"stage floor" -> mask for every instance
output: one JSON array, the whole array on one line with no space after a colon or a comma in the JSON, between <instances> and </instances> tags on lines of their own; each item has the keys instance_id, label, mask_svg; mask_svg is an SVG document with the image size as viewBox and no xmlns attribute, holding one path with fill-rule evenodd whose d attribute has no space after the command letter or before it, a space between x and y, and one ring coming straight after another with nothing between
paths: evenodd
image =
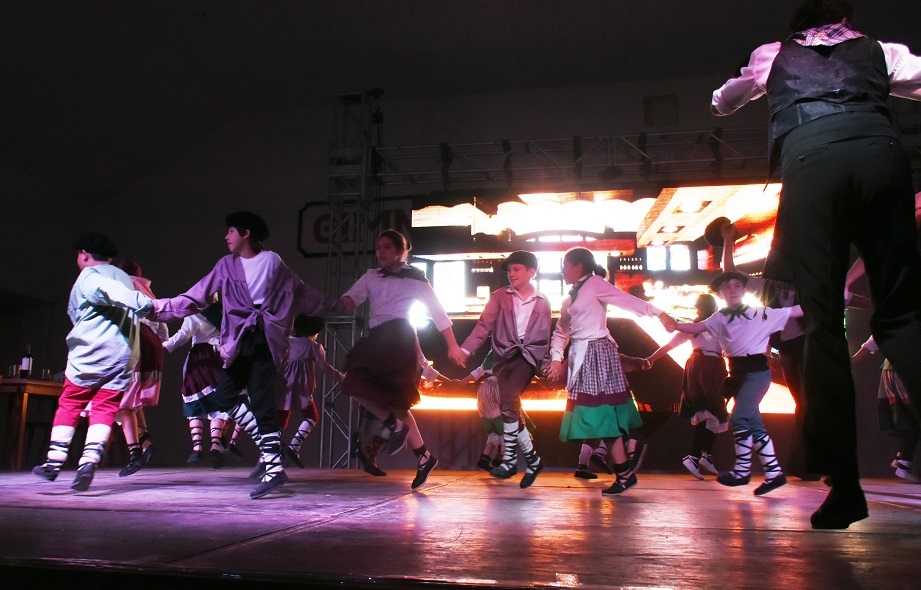
<instances>
[{"instance_id":1,"label":"stage floor","mask_svg":"<svg viewBox=\"0 0 921 590\"><path fill-rule=\"evenodd\" d=\"M80 494L69 490L74 471L64 471L55 483L44 482L27 473L0 473L0 518L2 522L0 579L17 581L11 588L43 587L76 588L91 583L98 587L253 587L266 581L277 586L398 588L405 587L576 587L917 588L921 582L921 487L896 480L865 480L871 517L844 531L810 531L808 517L827 493L823 483L795 481L761 498L751 495L757 482L742 488L723 488L712 479L700 482L687 475L640 474L640 485L617 498L601 496L611 476L588 482L572 478L571 472L544 472L530 489L520 490L518 480L498 481L481 472L436 470L417 493L409 490L412 473L403 469L378 478L353 470L290 469L291 482L276 496L254 501L247 496L254 484L245 478L249 469L152 468L123 479L112 468L99 471L91 489Z\"/></svg>"}]
</instances>

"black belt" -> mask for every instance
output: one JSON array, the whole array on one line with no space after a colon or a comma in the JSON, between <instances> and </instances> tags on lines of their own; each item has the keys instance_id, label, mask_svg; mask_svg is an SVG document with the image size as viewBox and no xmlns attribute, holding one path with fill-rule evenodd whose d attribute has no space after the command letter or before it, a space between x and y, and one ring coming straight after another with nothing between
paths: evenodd
<instances>
[{"instance_id":1,"label":"black belt","mask_svg":"<svg viewBox=\"0 0 921 590\"><path fill-rule=\"evenodd\" d=\"M757 354L753 355L728 357L729 375L742 377L747 373L770 370L767 363L767 358L765 354Z\"/></svg>"}]
</instances>

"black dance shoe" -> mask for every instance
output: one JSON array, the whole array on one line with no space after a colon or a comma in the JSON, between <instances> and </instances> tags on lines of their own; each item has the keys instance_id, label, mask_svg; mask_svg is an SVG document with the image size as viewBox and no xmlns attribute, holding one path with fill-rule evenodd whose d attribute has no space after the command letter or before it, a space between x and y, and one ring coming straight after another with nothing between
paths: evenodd
<instances>
[{"instance_id":1,"label":"black dance shoe","mask_svg":"<svg viewBox=\"0 0 921 590\"><path fill-rule=\"evenodd\" d=\"M490 475L496 478L501 479L508 479L512 477L517 474L517 465L513 464L509 467L504 462L490 470Z\"/></svg>"},{"instance_id":2,"label":"black dance shoe","mask_svg":"<svg viewBox=\"0 0 921 590\"><path fill-rule=\"evenodd\" d=\"M531 486L534 482L539 474L543 471L544 467L543 461L541 462L531 469L533 470L525 473L520 483L520 488L525 489Z\"/></svg>"},{"instance_id":3,"label":"black dance shoe","mask_svg":"<svg viewBox=\"0 0 921 590\"><path fill-rule=\"evenodd\" d=\"M267 481L261 482L250 494L251 499L259 499L269 494L289 481L287 474L283 471L282 471Z\"/></svg>"},{"instance_id":4,"label":"black dance shoe","mask_svg":"<svg viewBox=\"0 0 921 590\"><path fill-rule=\"evenodd\" d=\"M125 477L134 474L145 466L145 462L142 454L138 454L129 458L129 463L119 471L119 477Z\"/></svg>"},{"instance_id":5,"label":"black dance shoe","mask_svg":"<svg viewBox=\"0 0 921 590\"><path fill-rule=\"evenodd\" d=\"M379 468L376 462L376 454L374 458L367 454L361 444L360 436L358 432L354 432L352 436L352 442L351 453L365 472L374 476L387 476L386 472Z\"/></svg>"},{"instance_id":6,"label":"black dance shoe","mask_svg":"<svg viewBox=\"0 0 921 590\"><path fill-rule=\"evenodd\" d=\"M96 465L93 463L85 463L79 467L75 478L70 488L76 491L84 491L88 490L92 482L94 476Z\"/></svg>"},{"instance_id":7,"label":"black dance shoe","mask_svg":"<svg viewBox=\"0 0 921 590\"><path fill-rule=\"evenodd\" d=\"M618 480L608 488L602 491L602 495L618 495L637 485L638 480L635 474L631 474L631 476L625 480Z\"/></svg>"},{"instance_id":8,"label":"black dance shoe","mask_svg":"<svg viewBox=\"0 0 921 590\"><path fill-rule=\"evenodd\" d=\"M58 477L59 471L51 467L46 464L36 466L32 469L32 473L37 476L52 482Z\"/></svg>"},{"instance_id":9,"label":"black dance shoe","mask_svg":"<svg viewBox=\"0 0 921 590\"><path fill-rule=\"evenodd\" d=\"M787 483L787 477L783 474L781 474L776 477L769 480L767 479L754 490L754 495L759 496L764 495L775 489L779 488Z\"/></svg>"},{"instance_id":10,"label":"black dance shoe","mask_svg":"<svg viewBox=\"0 0 921 590\"><path fill-rule=\"evenodd\" d=\"M836 487L832 487L824 502L811 516L811 524L813 529L846 529L853 523L868 517L868 510L866 500L861 488L857 486L844 491Z\"/></svg>"},{"instance_id":11,"label":"black dance shoe","mask_svg":"<svg viewBox=\"0 0 921 590\"><path fill-rule=\"evenodd\" d=\"M295 465L300 468L305 468L304 464L299 457L299 453L289 446L284 446L283 449L284 455Z\"/></svg>"},{"instance_id":12,"label":"black dance shoe","mask_svg":"<svg viewBox=\"0 0 921 590\"><path fill-rule=\"evenodd\" d=\"M211 461L211 465L213 469L221 469L225 463L223 455L221 451L217 449L211 449L209 453Z\"/></svg>"},{"instance_id":13,"label":"black dance shoe","mask_svg":"<svg viewBox=\"0 0 921 590\"><path fill-rule=\"evenodd\" d=\"M600 473L613 474L613 470L607 464L603 456L593 453L590 458L590 466L593 472Z\"/></svg>"},{"instance_id":14,"label":"black dance shoe","mask_svg":"<svg viewBox=\"0 0 921 590\"><path fill-rule=\"evenodd\" d=\"M438 462L437 458L432 455L430 455L428 459L419 464L417 469L417 473L411 484L411 489L415 490L416 489L424 484L430 472L434 469Z\"/></svg>"},{"instance_id":15,"label":"black dance shoe","mask_svg":"<svg viewBox=\"0 0 921 590\"><path fill-rule=\"evenodd\" d=\"M403 423L401 428L392 433L387 443L387 450L388 454L393 455L400 451L404 447L406 438L409 431L409 424Z\"/></svg>"},{"instance_id":16,"label":"black dance shoe","mask_svg":"<svg viewBox=\"0 0 921 590\"><path fill-rule=\"evenodd\" d=\"M750 475L739 477L735 477L731 471L720 475L716 478L719 483L725 486L734 487L746 485L750 483L751 477Z\"/></svg>"}]
</instances>

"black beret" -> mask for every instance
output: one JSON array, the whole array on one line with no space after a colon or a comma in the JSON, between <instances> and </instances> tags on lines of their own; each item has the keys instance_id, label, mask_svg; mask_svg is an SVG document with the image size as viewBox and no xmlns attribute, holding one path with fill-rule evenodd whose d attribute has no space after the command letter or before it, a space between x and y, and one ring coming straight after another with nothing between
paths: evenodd
<instances>
[{"instance_id":1,"label":"black beret","mask_svg":"<svg viewBox=\"0 0 921 590\"><path fill-rule=\"evenodd\" d=\"M728 218L724 217L718 217L709 223L705 228L704 237L708 244L714 247L723 247L723 237L721 231L723 226L733 223Z\"/></svg>"},{"instance_id":2,"label":"black beret","mask_svg":"<svg viewBox=\"0 0 921 590\"><path fill-rule=\"evenodd\" d=\"M747 283L749 278L746 274L734 271L728 271L719 275L710 282L709 287L711 291L718 293L723 284L733 279L739 279L744 287Z\"/></svg>"}]
</instances>

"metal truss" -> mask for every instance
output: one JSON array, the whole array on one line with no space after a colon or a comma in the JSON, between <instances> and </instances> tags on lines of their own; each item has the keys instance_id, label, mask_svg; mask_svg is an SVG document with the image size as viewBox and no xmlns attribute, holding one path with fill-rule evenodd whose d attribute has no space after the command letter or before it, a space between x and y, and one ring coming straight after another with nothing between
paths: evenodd
<instances>
[{"instance_id":1,"label":"metal truss","mask_svg":"<svg viewBox=\"0 0 921 590\"><path fill-rule=\"evenodd\" d=\"M402 193L469 188L483 189L507 187L544 189L562 192L570 190L608 190L619 187L634 188L649 185L766 181L768 170L768 141L766 128L716 128L712 129L661 133L646 132L626 135L584 136L556 139L501 140L481 143L448 143L374 148L374 179L385 186L399 186ZM921 176L921 129L903 129L903 138L912 158L912 165L916 178Z\"/></svg>"},{"instance_id":2,"label":"metal truss","mask_svg":"<svg viewBox=\"0 0 921 590\"><path fill-rule=\"evenodd\" d=\"M370 91L339 96L334 145L330 151L328 181L329 227L328 260L325 284L326 294L339 295L349 288L372 264L374 237L371 223L377 216L383 188L370 177L373 145L379 143L381 118L378 101L382 91ZM320 467L354 467L351 457L351 433L357 429L357 408L336 383L323 380L320 408ZM342 367L346 356L367 326L367 318L361 315L330 318L323 335L328 361L335 366Z\"/></svg>"}]
</instances>

